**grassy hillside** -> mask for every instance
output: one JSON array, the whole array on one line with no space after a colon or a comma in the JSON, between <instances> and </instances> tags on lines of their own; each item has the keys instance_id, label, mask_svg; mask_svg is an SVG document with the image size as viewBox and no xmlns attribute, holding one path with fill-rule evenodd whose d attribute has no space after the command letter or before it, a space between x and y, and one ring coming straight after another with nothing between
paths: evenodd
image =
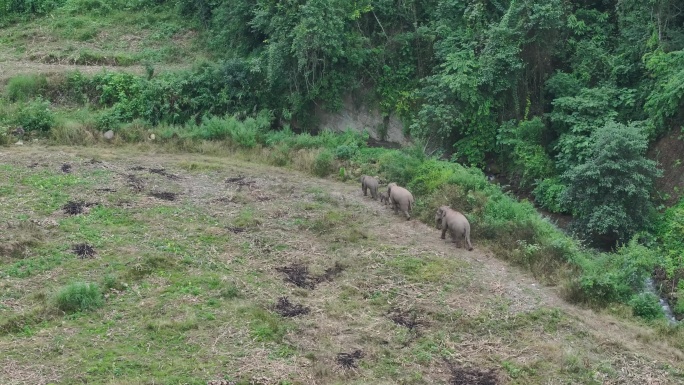
<instances>
[{"instance_id":1,"label":"grassy hillside","mask_svg":"<svg viewBox=\"0 0 684 385\"><path fill-rule=\"evenodd\" d=\"M186 18L182 18L170 3L156 6L135 7L124 2L70 1L63 6L50 11L49 15L2 22L0 17L0 82L18 74L37 73L56 73L73 70L89 73L100 71L103 67L123 69L145 74L144 66L153 67L157 72L186 67L207 57L207 51L198 41L198 32L195 24Z\"/></svg>"},{"instance_id":2,"label":"grassy hillside","mask_svg":"<svg viewBox=\"0 0 684 385\"><path fill-rule=\"evenodd\" d=\"M553 211L569 211L561 202L567 184L554 164L558 150L570 157L612 159L600 143L634 134L614 152L641 165L647 141L643 127L610 123L644 118L641 106L650 91L626 92L626 84L597 85L604 72L555 73L545 92L540 91L550 67L529 78L539 93L528 94L524 84L512 78L494 88L480 81L516 62L516 53L461 33L462 2L417 11L390 3L308 2L307 13L259 2L263 12L254 15L249 1L47 0L0 0L0 8L21 10L0 17L0 227L0 384L58 383L220 383L220 379L258 384L397 383L413 384L682 383L684 326L667 324L655 295L642 293L646 277L654 275L681 317L683 313L682 204L672 207L659 223L609 254L587 249L543 219L529 202L521 202L487 181L480 170L426 156L424 148L461 143L459 158L482 164L485 158L509 165L502 168L529 189L538 183L535 199ZM415 120L410 132L429 141L403 150L369 149L362 133L295 135L292 130L315 125L309 114L316 102L330 109L361 82L376 89L358 100ZM597 62L580 43L613 33L582 26L604 26L612 10L563 9L512 1L490 10L473 33L512 48L507 35L486 32L508 5L506 20L543 16L577 39L573 45L560 38L559 62ZM358 184L350 181L363 172L407 186L418 197L413 220L407 222L361 195ZM471 222L476 250L468 254L441 240L432 225L435 208L443 203L462 210ZM671 77L680 57L667 51L650 58L658 85ZM575 190L581 196L598 185L578 177ZM667 163L679 167L678 144L672 141ZM665 179L674 181L664 199L679 197L675 177L666 172ZM629 172L643 182L657 173L646 163L647 176ZM478 45L452 55L459 41ZM317 17L329 10L345 11L339 18ZM514 36L524 36L528 24L518 22ZM648 202L647 182L635 202ZM114 140L102 139L106 130L115 132ZM593 310L574 307L563 301L591 306ZM636 72L645 74L640 53ZM572 139L556 145L559 135ZM628 11L639 16L642 5Z\"/></svg>"},{"instance_id":3,"label":"grassy hillside","mask_svg":"<svg viewBox=\"0 0 684 385\"><path fill-rule=\"evenodd\" d=\"M363 195L357 183L341 183L239 160L234 156L211 156L157 153L158 147L145 146L116 148L17 147L0 152L0 213L2 217L0 265L0 380L3 384L76 383L108 384L157 383L207 384L221 379L260 384L397 383L510 384L565 383L676 384L684 379L679 329L645 328L636 323L566 305L553 290L539 285L532 277L492 257L481 234L474 233L475 252L467 252L439 239L439 232L417 221L406 221Z\"/></svg>"}]
</instances>

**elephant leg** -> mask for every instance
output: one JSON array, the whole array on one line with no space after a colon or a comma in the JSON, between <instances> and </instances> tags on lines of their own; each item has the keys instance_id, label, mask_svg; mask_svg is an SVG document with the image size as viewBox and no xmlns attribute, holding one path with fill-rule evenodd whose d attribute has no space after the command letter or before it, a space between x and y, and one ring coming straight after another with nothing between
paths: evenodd
<instances>
[{"instance_id":1,"label":"elephant leg","mask_svg":"<svg viewBox=\"0 0 684 385\"><path fill-rule=\"evenodd\" d=\"M407 220L411 219L410 218L409 207L409 203L404 203L401 205L401 209L404 214L405 215Z\"/></svg>"},{"instance_id":2,"label":"elephant leg","mask_svg":"<svg viewBox=\"0 0 684 385\"><path fill-rule=\"evenodd\" d=\"M377 187L373 187L372 189L371 187L371 195L374 200L378 199L377 198Z\"/></svg>"},{"instance_id":3,"label":"elephant leg","mask_svg":"<svg viewBox=\"0 0 684 385\"><path fill-rule=\"evenodd\" d=\"M367 186L365 185L363 185L362 188L364 196L367 196Z\"/></svg>"},{"instance_id":4,"label":"elephant leg","mask_svg":"<svg viewBox=\"0 0 684 385\"><path fill-rule=\"evenodd\" d=\"M446 224L443 224L442 227L441 239L445 239L445 235L447 231L447 227Z\"/></svg>"}]
</instances>

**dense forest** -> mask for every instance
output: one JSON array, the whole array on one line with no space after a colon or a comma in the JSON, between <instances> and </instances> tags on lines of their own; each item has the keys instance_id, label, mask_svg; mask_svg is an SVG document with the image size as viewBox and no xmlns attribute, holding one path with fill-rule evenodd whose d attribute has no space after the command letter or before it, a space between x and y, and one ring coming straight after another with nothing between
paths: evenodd
<instances>
[{"instance_id":1,"label":"dense forest","mask_svg":"<svg viewBox=\"0 0 684 385\"><path fill-rule=\"evenodd\" d=\"M583 235L609 242L624 241L646 225L653 178L659 175L655 164L643 158L649 143L675 126L681 117L684 92L684 10L678 1L624 1L293 1L192 1L179 3L181 12L195 16L208 31L207 40L215 52L222 52L232 64L247 68L248 84L266 90L253 101L255 108L272 108L278 116L306 127L315 103L334 110L339 107L345 94L368 92L384 113L401 115L411 137L451 154L452 160L481 167L494 162L532 192L539 205L555 212L572 212Z\"/></svg>"},{"instance_id":2,"label":"dense forest","mask_svg":"<svg viewBox=\"0 0 684 385\"><path fill-rule=\"evenodd\" d=\"M49 14L64 5L80 12L108 12L107 8L146 9L172 6L176 13L192 20L212 58L192 69L158 76L150 65L147 76L108 72L89 78L76 74L67 78L60 92L40 91L47 99L64 98L77 102L95 101L105 108L96 123L102 131L139 118L153 125L199 124L212 117L230 115L238 119L267 117L269 129L316 133L319 129L314 112L317 107L336 112L349 95L377 108L385 116L400 117L407 135L432 155L507 176L518 188L531 193L536 205L551 212L573 215L573 232L591 245L610 248L626 244L633 239L662 251L657 261L663 276L672 280L669 292L684 291L684 284L677 288L683 260L684 201L667 209L661 204L666 198L653 188L662 166L646 156L650 145L663 136L680 129L684 111L684 6L678 0L357 0L236 0L118 1L108 5L97 0L0 0L6 25ZM41 99L34 103L39 111L47 102ZM19 90L13 101L22 99Z\"/></svg>"}]
</instances>

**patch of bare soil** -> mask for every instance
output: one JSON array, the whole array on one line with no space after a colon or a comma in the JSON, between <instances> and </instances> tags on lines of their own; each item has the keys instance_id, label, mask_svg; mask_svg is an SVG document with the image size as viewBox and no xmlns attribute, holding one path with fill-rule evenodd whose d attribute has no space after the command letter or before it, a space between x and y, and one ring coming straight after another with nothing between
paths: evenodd
<instances>
[{"instance_id":1,"label":"patch of bare soil","mask_svg":"<svg viewBox=\"0 0 684 385\"><path fill-rule=\"evenodd\" d=\"M82 259L94 257L96 253L94 248L90 245L86 243L80 243L82 244L77 244L72 247L72 251Z\"/></svg>"},{"instance_id":2,"label":"patch of bare soil","mask_svg":"<svg viewBox=\"0 0 684 385\"><path fill-rule=\"evenodd\" d=\"M152 173L167 177L168 179L175 180L180 179L177 175L169 173L162 168L151 168L148 170L151 174Z\"/></svg>"},{"instance_id":3,"label":"patch of bare soil","mask_svg":"<svg viewBox=\"0 0 684 385\"><path fill-rule=\"evenodd\" d=\"M275 270L284 274L285 274L285 281L293 284L299 287L309 289L314 289L316 284L316 280L309 272L308 266L300 263L295 263L289 266L279 267Z\"/></svg>"},{"instance_id":4,"label":"patch of bare soil","mask_svg":"<svg viewBox=\"0 0 684 385\"><path fill-rule=\"evenodd\" d=\"M498 377L493 369L483 370L476 368L466 368L450 364L451 377L449 380L449 385L495 385L499 384Z\"/></svg>"},{"instance_id":5,"label":"patch of bare soil","mask_svg":"<svg viewBox=\"0 0 684 385\"><path fill-rule=\"evenodd\" d=\"M325 269L324 273L320 275L314 275L309 272L308 266L300 263L295 263L291 265L277 268L275 270L286 275L285 280L299 287L309 289L314 289L316 285L323 282L332 280L341 273L344 269L337 261L333 267Z\"/></svg>"},{"instance_id":6,"label":"patch of bare soil","mask_svg":"<svg viewBox=\"0 0 684 385\"><path fill-rule=\"evenodd\" d=\"M662 177L656 179L656 187L666 205L671 206L679 201L684 193L684 134L680 128L673 128L671 132L657 141L651 147L648 153L649 158L656 160L659 166L663 171Z\"/></svg>"},{"instance_id":7,"label":"patch of bare soil","mask_svg":"<svg viewBox=\"0 0 684 385\"><path fill-rule=\"evenodd\" d=\"M246 178L245 176L239 176L235 177L231 177L226 179L225 182L227 185L235 185L239 187L248 186L250 189L256 187L256 181L247 179Z\"/></svg>"},{"instance_id":8,"label":"patch of bare soil","mask_svg":"<svg viewBox=\"0 0 684 385\"><path fill-rule=\"evenodd\" d=\"M423 323L419 320L418 320L415 312L411 311L406 311L399 309L393 309L389 312L388 316L395 324L406 327L410 330L414 330Z\"/></svg>"},{"instance_id":9,"label":"patch of bare soil","mask_svg":"<svg viewBox=\"0 0 684 385\"><path fill-rule=\"evenodd\" d=\"M360 350L356 350L350 353L338 353L336 357L336 361L338 365L339 365L345 369L351 369L359 367L357 361L364 357L364 353Z\"/></svg>"},{"instance_id":10,"label":"patch of bare soil","mask_svg":"<svg viewBox=\"0 0 684 385\"><path fill-rule=\"evenodd\" d=\"M246 231L246 229L242 227L230 227L227 229L235 234L238 234L242 233Z\"/></svg>"},{"instance_id":11,"label":"patch of bare soil","mask_svg":"<svg viewBox=\"0 0 684 385\"><path fill-rule=\"evenodd\" d=\"M310 309L300 304L294 304L289 301L288 297L280 297L274 307L275 311L279 314L284 317L294 317L307 314L310 312Z\"/></svg>"},{"instance_id":12,"label":"patch of bare soil","mask_svg":"<svg viewBox=\"0 0 684 385\"><path fill-rule=\"evenodd\" d=\"M151 192L150 195L156 198L163 200L170 201L174 201L178 198L176 193L166 192Z\"/></svg>"},{"instance_id":13,"label":"patch of bare soil","mask_svg":"<svg viewBox=\"0 0 684 385\"><path fill-rule=\"evenodd\" d=\"M72 171L72 165L67 163L66 163L62 165L61 170L64 173L71 173Z\"/></svg>"},{"instance_id":14,"label":"patch of bare soil","mask_svg":"<svg viewBox=\"0 0 684 385\"><path fill-rule=\"evenodd\" d=\"M129 174L127 177L128 186L134 191L139 193L143 191L144 189L145 184L143 180L135 176L136 175Z\"/></svg>"},{"instance_id":15,"label":"patch of bare soil","mask_svg":"<svg viewBox=\"0 0 684 385\"><path fill-rule=\"evenodd\" d=\"M77 215L83 213L86 206L85 202L81 201L77 202L72 201L68 201L62 208L65 214L72 215Z\"/></svg>"},{"instance_id":16,"label":"patch of bare soil","mask_svg":"<svg viewBox=\"0 0 684 385\"><path fill-rule=\"evenodd\" d=\"M99 203L95 203L89 202L87 203L83 201L68 201L62 208L63 212L68 215L76 215L81 214L87 212L89 208L99 205Z\"/></svg>"},{"instance_id":17,"label":"patch of bare soil","mask_svg":"<svg viewBox=\"0 0 684 385\"><path fill-rule=\"evenodd\" d=\"M106 192L113 193L118 191L116 189L108 188L96 188L95 191L100 192Z\"/></svg>"}]
</instances>

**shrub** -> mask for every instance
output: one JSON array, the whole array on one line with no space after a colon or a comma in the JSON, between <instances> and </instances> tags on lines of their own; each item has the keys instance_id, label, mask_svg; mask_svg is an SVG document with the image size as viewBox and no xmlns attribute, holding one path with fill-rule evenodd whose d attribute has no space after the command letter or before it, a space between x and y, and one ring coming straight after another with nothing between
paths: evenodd
<instances>
[{"instance_id":1,"label":"shrub","mask_svg":"<svg viewBox=\"0 0 684 385\"><path fill-rule=\"evenodd\" d=\"M269 149L263 149L266 153L266 159L269 164L282 167L287 165L290 161L290 152L289 148L285 145L279 145Z\"/></svg>"},{"instance_id":2,"label":"shrub","mask_svg":"<svg viewBox=\"0 0 684 385\"><path fill-rule=\"evenodd\" d=\"M18 112L15 123L23 127L25 131L29 132L33 131L42 132L46 132L50 130L54 124L55 120L54 116L50 108L50 103L42 98L39 98L21 107Z\"/></svg>"},{"instance_id":3,"label":"shrub","mask_svg":"<svg viewBox=\"0 0 684 385\"><path fill-rule=\"evenodd\" d=\"M664 316L658 297L651 293L641 293L633 296L629 302L629 304L632 308L633 315L643 318L647 320L652 320L660 318Z\"/></svg>"},{"instance_id":4,"label":"shrub","mask_svg":"<svg viewBox=\"0 0 684 385\"><path fill-rule=\"evenodd\" d=\"M252 118L248 118L241 122L238 121L234 118L229 118L232 123L229 131L230 139L236 144L245 148L254 148L257 144L257 137L259 132L259 128L256 120Z\"/></svg>"},{"instance_id":5,"label":"shrub","mask_svg":"<svg viewBox=\"0 0 684 385\"><path fill-rule=\"evenodd\" d=\"M45 75L19 75L10 79L7 84L6 89L7 96L10 101L17 102L17 101L24 102L43 94L47 87L47 79Z\"/></svg>"},{"instance_id":6,"label":"shrub","mask_svg":"<svg viewBox=\"0 0 684 385\"><path fill-rule=\"evenodd\" d=\"M101 307L104 303L103 295L98 285L91 283L77 282L68 285L59 290L55 298L55 306L66 313L71 313L95 309Z\"/></svg>"},{"instance_id":7,"label":"shrub","mask_svg":"<svg viewBox=\"0 0 684 385\"><path fill-rule=\"evenodd\" d=\"M95 120L95 125L96 129L103 131L110 130L114 130L118 128L121 124L122 120L120 114L115 109L109 109L104 111L97 116Z\"/></svg>"},{"instance_id":8,"label":"shrub","mask_svg":"<svg viewBox=\"0 0 684 385\"><path fill-rule=\"evenodd\" d=\"M356 152L357 148L350 145L342 144L344 145L340 145L335 148L335 157L338 159L344 160L348 160L352 158Z\"/></svg>"},{"instance_id":9,"label":"shrub","mask_svg":"<svg viewBox=\"0 0 684 385\"><path fill-rule=\"evenodd\" d=\"M568 211L564 204L563 198L567 187L561 182L559 178L555 177L553 178L547 178L540 181L532 192L536 202L542 207L554 213L564 213Z\"/></svg>"},{"instance_id":10,"label":"shrub","mask_svg":"<svg viewBox=\"0 0 684 385\"><path fill-rule=\"evenodd\" d=\"M509 162L508 168L515 174L520 174L520 186L526 186L532 184L535 180L547 177L553 172L553 163L541 144L545 127L542 121L538 116L528 121L521 121L516 125L511 122L501 125L497 138L498 143L502 147L502 151Z\"/></svg>"},{"instance_id":11,"label":"shrub","mask_svg":"<svg viewBox=\"0 0 684 385\"><path fill-rule=\"evenodd\" d=\"M378 161L379 167L379 171L384 174L386 179L391 182L397 183L398 185L407 186L410 181L416 176L417 171L421 164L421 160L414 157L405 152L397 150L389 150L379 156Z\"/></svg>"},{"instance_id":12,"label":"shrub","mask_svg":"<svg viewBox=\"0 0 684 385\"><path fill-rule=\"evenodd\" d=\"M574 167L563 175L563 181L568 186L564 198L566 204L571 207L576 220L576 229L584 236L596 242L600 241L611 244L617 241L626 241L637 231L644 227L652 210L650 195L654 179L661 174L655 162L644 157L648 144L646 134L638 124L625 125L613 122L609 122L592 134L586 162Z\"/></svg>"},{"instance_id":13,"label":"shrub","mask_svg":"<svg viewBox=\"0 0 684 385\"><path fill-rule=\"evenodd\" d=\"M333 155L331 151L326 149L319 153L314 161L312 170L314 175L321 177L324 177L328 175L333 172L333 163L334 159Z\"/></svg>"},{"instance_id":14,"label":"shrub","mask_svg":"<svg viewBox=\"0 0 684 385\"><path fill-rule=\"evenodd\" d=\"M50 138L59 144L70 145L88 145L94 143L95 139L91 132L85 129L83 125L79 123L71 121L66 121L56 125L50 131Z\"/></svg>"},{"instance_id":15,"label":"shrub","mask_svg":"<svg viewBox=\"0 0 684 385\"><path fill-rule=\"evenodd\" d=\"M614 302L623 302L629 300L633 293L641 291L644 286L646 278L651 274L659 258L655 250L639 244L635 236L628 244L621 247L614 253L598 253L594 255L577 254L574 261L580 268L580 275L576 283L582 295L575 293L574 300L599 305Z\"/></svg>"}]
</instances>

